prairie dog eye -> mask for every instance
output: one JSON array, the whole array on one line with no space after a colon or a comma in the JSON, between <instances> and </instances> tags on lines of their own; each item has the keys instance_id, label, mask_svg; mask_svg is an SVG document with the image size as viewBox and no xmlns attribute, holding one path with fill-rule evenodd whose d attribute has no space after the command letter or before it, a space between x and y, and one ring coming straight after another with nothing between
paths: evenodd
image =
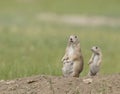
<instances>
[{"instance_id":1,"label":"prairie dog eye","mask_svg":"<svg viewBox=\"0 0 120 94\"><path fill-rule=\"evenodd\" d=\"M77 38L77 36L74 37Z\"/></svg>"},{"instance_id":2,"label":"prairie dog eye","mask_svg":"<svg viewBox=\"0 0 120 94\"><path fill-rule=\"evenodd\" d=\"M98 47L95 48L98 49Z\"/></svg>"}]
</instances>

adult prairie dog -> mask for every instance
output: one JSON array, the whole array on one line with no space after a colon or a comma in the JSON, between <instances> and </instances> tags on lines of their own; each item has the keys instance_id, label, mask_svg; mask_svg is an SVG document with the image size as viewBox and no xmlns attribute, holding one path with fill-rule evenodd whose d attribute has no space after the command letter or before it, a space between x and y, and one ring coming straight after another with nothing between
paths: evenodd
<instances>
[{"instance_id":1,"label":"adult prairie dog","mask_svg":"<svg viewBox=\"0 0 120 94\"><path fill-rule=\"evenodd\" d=\"M82 72L83 68L83 64L84 66L83 62L83 58L80 46L80 43L77 36L73 35L71 35L68 41L68 45L67 45L65 54L63 58L62 57L63 66L62 71L64 76L66 76L79 77L79 74Z\"/></svg>"},{"instance_id":2,"label":"adult prairie dog","mask_svg":"<svg viewBox=\"0 0 120 94\"><path fill-rule=\"evenodd\" d=\"M94 45L91 49L92 53L93 52L91 57L88 63L90 68L88 75L90 76L94 76L98 73L100 69L100 65L102 60L102 56L101 49L99 47L95 46Z\"/></svg>"}]
</instances>

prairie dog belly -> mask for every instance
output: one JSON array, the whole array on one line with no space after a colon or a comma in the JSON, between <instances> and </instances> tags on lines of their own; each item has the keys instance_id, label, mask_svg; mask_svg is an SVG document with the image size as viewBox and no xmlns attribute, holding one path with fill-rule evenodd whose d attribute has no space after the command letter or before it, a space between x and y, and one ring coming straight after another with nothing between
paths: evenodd
<instances>
[{"instance_id":1,"label":"prairie dog belly","mask_svg":"<svg viewBox=\"0 0 120 94\"><path fill-rule=\"evenodd\" d=\"M100 67L98 66L95 65L97 64L91 64L90 66L90 70L91 74L96 75L97 72L99 71Z\"/></svg>"},{"instance_id":2,"label":"prairie dog belly","mask_svg":"<svg viewBox=\"0 0 120 94\"><path fill-rule=\"evenodd\" d=\"M73 62L69 61L70 62L66 61L63 63L63 66L62 71L64 76L70 76L73 72Z\"/></svg>"},{"instance_id":3,"label":"prairie dog belly","mask_svg":"<svg viewBox=\"0 0 120 94\"><path fill-rule=\"evenodd\" d=\"M90 71L92 75L97 75L95 74L99 71L100 67L101 66L97 66L97 64L99 59L100 58L96 55L93 60L93 61L90 65Z\"/></svg>"},{"instance_id":4,"label":"prairie dog belly","mask_svg":"<svg viewBox=\"0 0 120 94\"><path fill-rule=\"evenodd\" d=\"M97 56L96 54L93 60L93 63L97 65L99 58L98 54Z\"/></svg>"},{"instance_id":5,"label":"prairie dog belly","mask_svg":"<svg viewBox=\"0 0 120 94\"><path fill-rule=\"evenodd\" d=\"M73 55L74 51L73 47L70 46L68 52L69 57L70 56Z\"/></svg>"}]
</instances>

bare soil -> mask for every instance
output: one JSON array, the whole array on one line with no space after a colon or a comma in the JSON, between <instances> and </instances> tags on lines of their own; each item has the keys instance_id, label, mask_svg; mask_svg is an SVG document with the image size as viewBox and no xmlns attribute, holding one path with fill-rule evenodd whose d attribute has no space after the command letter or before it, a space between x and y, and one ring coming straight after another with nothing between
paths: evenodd
<instances>
[{"instance_id":1,"label":"bare soil","mask_svg":"<svg viewBox=\"0 0 120 94\"><path fill-rule=\"evenodd\" d=\"M31 77L15 79L16 80L6 80L8 81L1 80L0 83L0 94L120 94L120 74L114 74L112 75L103 75L97 76L93 78L93 82L88 84L89 83L84 83L83 80L87 78L86 77L72 78L74 77L64 78L66 77L51 76L43 75Z\"/></svg>"}]
</instances>

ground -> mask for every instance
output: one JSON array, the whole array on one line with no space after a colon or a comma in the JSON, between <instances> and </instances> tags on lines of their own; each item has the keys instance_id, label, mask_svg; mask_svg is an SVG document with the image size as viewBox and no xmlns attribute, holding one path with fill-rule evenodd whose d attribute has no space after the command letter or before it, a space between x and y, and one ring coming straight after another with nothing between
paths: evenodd
<instances>
[{"instance_id":1,"label":"ground","mask_svg":"<svg viewBox=\"0 0 120 94\"><path fill-rule=\"evenodd\" d=\"M31 77L15 79L16 80L5 80L7 81L1 80L0 83L0 94L120 94L120 74L115 74L113 75L104 75L97 76L93 78L93 82L88 84L83 82L83 79L86 79L86 77L72 78L68 78L57 76L51 76L43 75Z\"/></svg>"}]
</instances>

